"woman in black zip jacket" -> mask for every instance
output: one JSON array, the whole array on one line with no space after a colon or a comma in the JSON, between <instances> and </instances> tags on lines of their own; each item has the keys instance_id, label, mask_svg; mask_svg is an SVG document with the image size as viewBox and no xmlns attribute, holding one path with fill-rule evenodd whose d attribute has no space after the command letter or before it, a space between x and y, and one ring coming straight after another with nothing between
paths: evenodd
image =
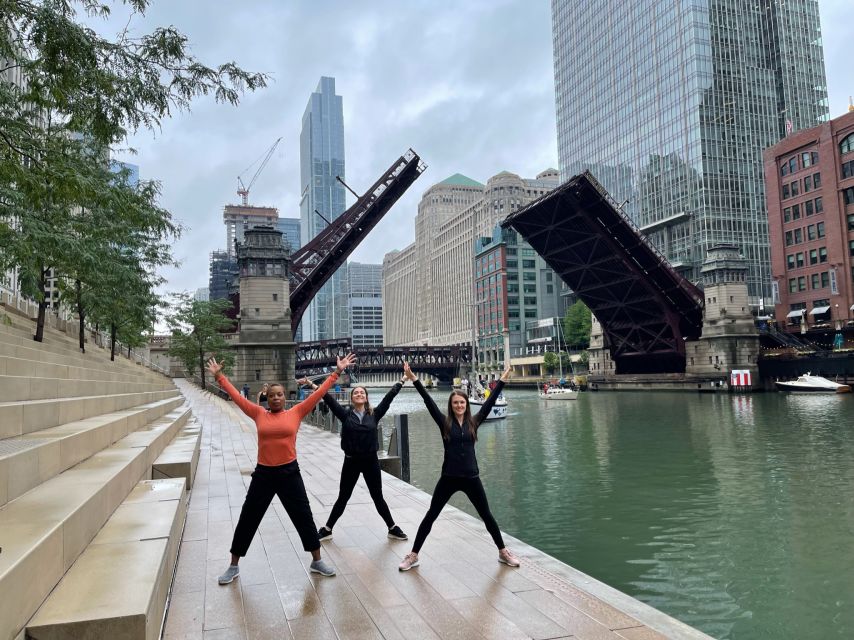
<instances>
[{"instance_id":1,"label":"woman in black zip jacket","mask_svg":"<svg viewBox=\"0 0 854 640\"><path fill-rule=\"evenodd\" d=\"M509 367L505 370L496 386L477 414L472 417L467 394L454 389L448 400L448 412L445 416L406 363L404 367L404 376L413 381L431 416L438 426L443 440L444 450L444 459L441 476L434 490L430 507L419 527L411 552L405 556L398 569L407 571L420 564L418 554L440 512L455 492L462 491L469 498L485 525L499 551L498 561L513 567L520 567L520 561L504 544L499 527L489 509L486 495L481 482L475 452L478 428L491 411L511 371Z\"/></svg>"},{"instance_id":2,"label":"woman in black zip jacket","mask_svg":"<svg viewBox=\"0 0 854 640\"><path fill-rule=\"evenodd\" d=\"M407 535L396 525L382 493L381 471L377 455L378 437L378 424L387 411L392 401L403 386L405 379L394 385L377 407L373 408L369 403L367 390L359 385L351 390L349 407L343 408L328 392L324 397L324 401L341 423L341 447L345 454L340 481L339 494L325 525L318 530L320 540L331 539L334 525L344 512L360 474L364 476L372 499L378 512L388 526L388 538L403 540L408 539ZM312 388L317 388L317 384L312 383Z\"/></svg>"}]
</instances>

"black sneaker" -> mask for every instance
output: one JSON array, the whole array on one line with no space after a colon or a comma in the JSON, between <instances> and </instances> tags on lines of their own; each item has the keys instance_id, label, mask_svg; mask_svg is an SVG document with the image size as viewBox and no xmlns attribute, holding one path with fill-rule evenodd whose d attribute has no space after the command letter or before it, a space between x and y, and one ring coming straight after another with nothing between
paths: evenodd
<instances>
[{"instance_id":1,"label":"black sneaker","mask_svg":"<svg viewBox=\"0 0 854 640\"><path fill-rule=\"evenodd\" d=\"M388 538L400 540L407 540L408 536L401 530L399 526L395 525L395 526L388 530Z\"/></svg>"},{"instance_id":2,"label":"black sneaker","mask_svg":"<svg viewBox=\"0 0 854 640\"><path fill-rule=\"evenodd\" d=\"M318 536L320 540L332 539L333 531L325 526L322 526L318 531Z\"/></svg>"}]
</instances>

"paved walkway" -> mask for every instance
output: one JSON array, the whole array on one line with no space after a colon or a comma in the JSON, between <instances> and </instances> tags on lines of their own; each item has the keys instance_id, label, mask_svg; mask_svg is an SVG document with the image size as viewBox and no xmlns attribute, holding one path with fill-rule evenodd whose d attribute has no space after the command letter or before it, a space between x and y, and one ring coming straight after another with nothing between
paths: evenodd
<instances>
[{"instance_id":1,"label":"paved walkway","mask_svg":"<svg viewBox=\"0 0 854 640\"><path fill-rule=\"evenodd\" d=\"M396 567L411 545L411 541L390 541L361 480L331 540L323 543L323 556L336 566L338 576L329 579L308 572L309 555L303 551L298 536L280 503L275 498L242 565L239 580L221 587L215 579L227 566L232 535L256 459L255 426L232 405L177 379L203 429L202 448L164 631L167 640L294 638L298 640L349 639L543 639L576 638L594 640L656 640L664 638L704 638L708 637L505 534L507 545L521 556L524 565L517 570L498 563L496 549L480 521L450 506L443 511L421 553L422 566L402 574ZM323 524L336 498L342 457L337 436L303 424L298 440L299 461L317 524ZM429 494L384 473L384 494L399 525L412 537L431 500Z\"/></svg>"}]
</instances>

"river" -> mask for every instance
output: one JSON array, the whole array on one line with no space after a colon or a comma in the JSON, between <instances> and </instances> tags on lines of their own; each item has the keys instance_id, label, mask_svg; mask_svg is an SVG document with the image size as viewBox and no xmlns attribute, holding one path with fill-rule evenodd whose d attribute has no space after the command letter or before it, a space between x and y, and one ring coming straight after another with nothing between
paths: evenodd
<instances>
[{"instance_id":1,"label":"river","mask_svg":"<svg viewBox=\"0 0 854 640\"><path fill-rule=\"evenodd\" d=\"M531 391L509 391L510 417L481 427L477 449L481 474L495 518L505 531L608 584L715 637L741 640L854 638L854 396L806 396L771 393L741 396L659 392L581 393L577 401L545 403ZM406 390L397 397L389 413L409 413L412 483L431 494L442 465L441 439L415 391ZM468 500L457 494L451 503L476 516ZM448 392L434 392L438 405L446 407Z\"/></svg>"}]
</instances>

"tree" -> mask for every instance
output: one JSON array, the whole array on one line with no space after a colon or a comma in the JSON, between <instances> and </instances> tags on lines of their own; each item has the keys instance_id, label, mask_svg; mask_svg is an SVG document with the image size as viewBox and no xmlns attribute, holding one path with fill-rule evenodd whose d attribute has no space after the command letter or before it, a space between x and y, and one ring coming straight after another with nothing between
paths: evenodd
<instances>
[{"instance_id":1,"label":"tree","mask_svg":"<svg viewBox=\"0 0 854 640\"><path fill-rule=\"evenodd\" d=\"M21 82L0 81L0 268L20 266L22 290L39 301L39 315L35 339L42 340L46 302L44 298L46 276L52 268L57 276L80 280L77 271L88 271L100 263L109 242L82 212L96 209L109 213L117 228L139 233L156 244L176 231L168 212L156 206L157 187L152 185L133 191L114 179L108 169L109 151L141 127L156 130L172 112L187 110L195 96L213 95L217 101L236 104L242 92L265 87L265 75L244 71L232 62L209 68L190 54L187 38L173 27L160 28L139 37L132 37L128 28L109 40L77 21L79 11L93 17L109 17L112 5L127 5L135 15L143 15L151 0L0 0L0 73L20 74Z\"/></svg>"},{"instance_id":2,"label":"tree","mask_svg":"<svg viewBox=\"0 0 854 640\"><path fill-rule=\"evenodd\" d=\"M202 388L206 388L205 362L212 355L224 363L226 370L232 366L234 358L230 348L222 333L231 330L234 325L233 321L225 316L225 311L231 307L231 302L227 300L217 300L203 301L195 300L185 293L172 295L176 302L173 306L174 311L166 318L172 332L169 354L178 357L192 376L197 366L200 371Z\"/></svg>"},{"instance_id":3,"label":"tree","mask_svg":"<svg viewBox=\"0 0 854 640\"><path fill-rule=\"evenodd\" d=\"M592 315L588 307L580 300L568 308L563 321L563 325L564 339L567 345L578 347L582 349L589 347L590 341L590 335L592 324Z\"/></svg>"},{"instance_id":4,"label":"tree","mask_svg":"<svg viewBox=\"0 0 854 640\"><path fill-rule=\"evenodd\" d=\"M559 361L558 355L553 352L546 352L544 355L544 364L546 368L549 373L553 372L558 365Z\"/></svg>"}]
</instances>

